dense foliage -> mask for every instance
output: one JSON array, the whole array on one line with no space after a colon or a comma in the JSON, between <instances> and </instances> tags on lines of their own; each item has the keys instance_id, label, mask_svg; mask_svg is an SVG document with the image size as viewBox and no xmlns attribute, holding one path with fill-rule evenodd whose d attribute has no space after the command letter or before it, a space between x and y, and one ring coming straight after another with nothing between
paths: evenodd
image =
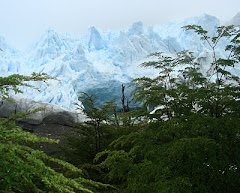
<instances>
[{"instance_id":1,"label":"dense foliage","mask_svg":"<svg viewBox=\"0 0 240 193\"><path fill-rule=\"evenodd\" d=\"M99 183L96 183L82 178L81 170L68 163L48 156L43 152L32 148L33 143L57 143L57 141L45 138L38 137L33 134L22 130L20 127L16 126L15 121L28 116L28 115L42 109L37 109L26 113L19 113L6 118L1 118L0 123L0 192L56 192L92 192L91 189L106 186ZM14 75L6 77L0 77L0 88L1 100L8 99L8 93L12 90L17 93L21 91L19 86L32 86L27 83L29 81L45 81L51 78L45 74L37 74L35 73L30 76ZM69 171L75 174L75 178L64 177L64 172Z\"/></svg>"},{"instance_id":2,"label":"dense foliage","mask_svg":"<svg viewBox=\"0 0 240 193\"><path fill-rule=\"evenodd\" d=\"M122 136L111 143L111 148L96 155L95 161L106 175L107 182L114 184L123 192L139 193L152 192L199 192L204 193L236 192L240 192L240 173L239 169L240 163L240 108L239 97L240 91L239 78L230 72L239 63L240 39L240 31L232 26L219 27L215 37L208 37L207 32L199 26L190 25L183 27L187 30L191 30L198 34L208 44L212 54L212 62L209 66L209 70L203 74L201 66L194 57L194 53L187 51L180 52L174 58L157 52L151 55L158 59L141 64L146 67L150 66L159 69L159 76L153 79L146 77L133 80L138 88L135 93L137 100L143 101L145 110L153 109L151 113L145 113L145 119L149 123L142 129L127 135ZM229 40L229 44L226 48L227 58L217 58L216 48L221 39Z\"/></svg>"},{"instance_id":3,"label":"dense foliage","mask_svg":"<svg viewBox=\"0 0 240 193\"><path fill-rule=\"evenodd\" d=\"M102 106L96 106L96 96L85 93L84 92L80 98L85 108L80 107L86 116L86 121L81 123L76 123L74 127L73 132L66 135L67 143L62 146L62 157L67 161L77 166L83 170L86 177L99 181L103 181L101 173L98 166L94 165L93 161L97 153L101 152L109 148L109 144L114 140L125 134L128 134L132 132L137 130L138 126L136 125L130 127L128 117L127 113L122 113L120 114L116 112L117 107L114 101L109 102L105 102Z\"/></svg>"},{"instance_id":4,"label":"dense foliage","mask_svg":"<svg viewBox=\"0 0 240 193\"><path fill-rule=\"evenodd\" d=\"M112 123L114 122L114 118L112 118L112 114L116 108L112 102L106 103L100 107L95 106L96 97L94 95L90 95L84 92L80 98L80 99L84 107L78 107L85 113L87 121L80 123L76 123L74 127L73 133L71 133L66 136L68 143L63 145L64 156L65 156L67 160L76 165L87 163L92 163L93 160L96 154L105 149L114 138L114 127Z\"/></svg>"}]
</instances>

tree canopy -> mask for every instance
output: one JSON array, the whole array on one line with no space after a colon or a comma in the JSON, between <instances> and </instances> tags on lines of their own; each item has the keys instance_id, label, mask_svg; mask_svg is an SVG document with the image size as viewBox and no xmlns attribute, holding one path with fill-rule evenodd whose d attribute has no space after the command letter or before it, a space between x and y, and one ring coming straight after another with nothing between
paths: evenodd
<instances>
[{"instance_id":1,"label":"tree canopy","mask_svg":"<svg viewBox=\"0 0 240 193\"><path fill-rule=\"evenodd\" d=\"M107 186L105 185L88 180L87 180L82 177L82 171L70 164L61 160L50 157L43 152L32 147L34 143L57 143L58 141L40 137L28 132L24 131L16 125L15 121L24 118L30 114L42 109L37 109L26 113L18 113L7 118L0 118L0 161L1 165L0 170L0 192L68 192L91 192L96 188ZM8 94L11 89L16 93L22 92L19 86L25 86L32 87L28 83L28 81L46 81L53 78L44 73L40 74L34 73L30 76L25 76L16 74L6 77L0 77L0 88L1 100L8 99ZM76 178L67 177L65 173L68 171L75 173Z\"/></svg>"},{"instance_id":2,"label":"tree canopy","mask_svg":"<svg viewBox=\"0 0 240 193\"><path fill-rule=\"evenodd\" d=\"M200 26L191 25L183 27L187 30L193 30L202 40L207 42L212 53L212 63L209 63L209 70L203 74L201 66L191 51L182 51L173 56L168 56L163 53L157 53L151 54L158 59L143 63L142 66L147 67L151 66L159 70L159 76L152 78L147 77L139 78L133 81L138 88L135 92L135 97L144 103L145 119L149 122L142 129L127 135L122 136L111 143L111 148L97 154L95 160L99 167L105 172L107 181L117 186L124 192L135 192L139 193L152 192L213 192L240 192L240 176L240 140L239 136L240 130L240 86L239 77L231 73L231 69L239 65L240 31L233 26L224 26L217 29L215 37L209 37L206 31ZM226 47L227 58L218 58L216 52L219 41L224 38L230 42Z\"/></svg>"}]
</instances>

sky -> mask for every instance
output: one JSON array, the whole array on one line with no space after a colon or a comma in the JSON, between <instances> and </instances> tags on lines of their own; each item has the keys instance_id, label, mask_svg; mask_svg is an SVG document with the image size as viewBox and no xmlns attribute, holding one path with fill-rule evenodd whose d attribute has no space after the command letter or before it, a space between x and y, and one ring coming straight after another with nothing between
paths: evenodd
<instances>
[{"instance_id":1,"label":"sky","mask_svg":"<svg viewBox=\"0 0 240 193\"><path fill-rule=\"evenodd\" d=\"M145 26L147 26L181 20L191 17L198 16L204 13L216 16L218 18L223 21L227 21L234 17L240 10L240 0L163 0L80 0L0 0L0 36L3 36L9 44L18 49L24 49L39 38L49 27L59 32L67 32L77 34L85 34L91 25L104 30L120 30L129 27L133 22L142 21Z\"/></svg>"}]
</instances>

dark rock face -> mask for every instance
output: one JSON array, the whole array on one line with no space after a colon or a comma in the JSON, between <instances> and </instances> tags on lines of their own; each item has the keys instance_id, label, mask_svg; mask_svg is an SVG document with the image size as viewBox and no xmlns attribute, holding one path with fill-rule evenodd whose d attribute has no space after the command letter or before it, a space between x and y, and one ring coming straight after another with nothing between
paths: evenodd
<instances>
[{"instance_id":1,"label":"dark rock face","mask_svg":"<svg viewBox=\"0 0 240 193\"><path fill-rule=\"evenodd\" d=\"M0 106L0 117L7 117L12 114L16 114L16 110L17 106L15 103L11 103L10 101L1 101Z\"/></svg>"},{"instance_id":2,"label":"dark rock face","mask_svg":"<svg viewBox=\"0 0 240 193\"><path fill-rule=\"evenodd\" d=\"M73 127L74 121L73 117L69 114L66 112L61 112L57 113L54 113L47 116L39 123L34 123L28 120L22 120L18 122L18 125L23 128L23 129L31 132L43 137L48 137L54 139L60 139L62 134L65 133L67 133L67 129L71 129Z\"/></svg>"},{"instance_id":3,"label":"dark rock face","mask_svg":"<svg viewBox=\"0 0 240 193\"><path fill-rule=\"evenodd\" d=\"M65 135L71 133L73 128L73 124L72 120L67 119L65 115L51 115L49 116L44 118L42 122L39 124L31 124L23 121L19 121L18 124L21 127L25 130L29 131L37 135L37 136L51 138L49 139L59 140L59 143L55 144L48 144L46 143L37 145L37 147L41 149L49 155L54 155L58 154L60 150L59 147L64 145L66 143L65 139Z\"/></svg>"},{"instance_id":4,"label":"dark rock face","mask_svg":"<svg viewBox=\"0 0 240 193\"><path fill-rule=\"evenodd\" d=\"M74 119L70 113L66 112L58 112L60 113L55 113L51 114L48 116L44 118L42 122L56 124L61 125L72 126L74 122Z\"/></svg>"},{"instance_id":5,"label":"dark rock face","mask_svg":"<svg viewBox=\"0 0 240 193\"><path fill-rule=\"evenodd\" d=\"M7 117L11 115L11 114L15 114L19 112L28 112L29 110L33 110L40 107L44 107L44 111L40 111L30 115L30 119L20 120L17 124L25 130L33 133L39 136L59 140L59 144L41 144L40 147L49 154L53 155L59 152L59 145L64 145L64 136L68 133L72 132L72 129L75 122L80 122L85 119L83 115L61 109L55 106L49 104L43 103L39 103L34 101L23 99L15 100L15 102L5 101L1 101L0 106L0 117Z\"/></svg>"},{"instance_id":6,"label":"dark rock face","mask_svg":"<svg viewBox=\"0 0 240 193\"><path fill-rule=\"evenodd\" d=\"M73 122L81 122L85 119L84 115L75 111L68 111L60 108L55 105L52 105L48 103L42 103L27 99L15 99L17 98L13 99L12 98L13 102L7 101L5 100L0 102L0 117L7 117L11 115L11 114L15 114L19 112L27 112L31 110L34 110L38 108L43 108L43 110L37 112L29 115L30 118L23 121L32 124L40 124L43 120L45 118L50 116L51 121L55 120L56 121L54 122L59 121L61 125L65 120L65 124L69 124Z\"/></svg>"}]
</instances>

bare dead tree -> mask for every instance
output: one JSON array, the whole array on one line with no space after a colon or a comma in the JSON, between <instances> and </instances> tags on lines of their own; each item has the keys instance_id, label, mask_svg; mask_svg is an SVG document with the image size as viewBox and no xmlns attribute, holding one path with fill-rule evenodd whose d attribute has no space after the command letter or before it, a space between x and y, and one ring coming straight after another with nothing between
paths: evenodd
<instances>
[{"instance_id":1,"label":"bare dead tree","mask_svg":"<svg viewBox=\"0 0 240 193\"><path fill-rule=\"evenodd\" d=\"M130 102L128 98L127 100L127 104L125 104L125 98L126 100L125 93L125 87L122 83L122 100L121 98L122 104L122 111L123 113L131 111L129 109L129 104L131 101Z\"/></svg>"}]
</instances>

